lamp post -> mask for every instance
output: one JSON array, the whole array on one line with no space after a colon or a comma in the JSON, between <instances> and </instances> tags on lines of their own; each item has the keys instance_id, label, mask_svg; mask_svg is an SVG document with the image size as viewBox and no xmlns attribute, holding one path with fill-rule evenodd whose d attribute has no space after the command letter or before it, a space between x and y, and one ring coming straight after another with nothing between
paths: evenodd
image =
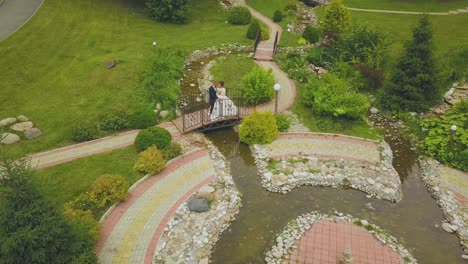
<instances>
[{"instance_id":1,"label":"lamp post","mask_svg":"<svg viewBox=\"0 0 468 264\"><path fill-rule=\"evenodd\" d=\"M274 87L273 87L275 91L275 114L277 113L278 109L278 92L280 91L281 87L282 86L278 83L274 84Z\"/></svg>"},{"instance_id":2,"label":"lamp post","mask_svg":"<svg viewBox=\"0 0 468 264\"><path fill-rule=\"evenodd\" d=\"M287 41L288 42L287 45L289 45L290 34L292 26L291 24L288 24L287 27L288 36Z\"/></svg>"},{"instance_id":3,"label":"lamp post","mask_svg":"<svg viewBox=\"0 0 468 264\"><path fill-rule=\"evenodd\" d=\"M154 48L154 51L156 49L156 45L157 45L156 41L153 41L152 44Z\"/></svg>"},{"instance_id":4,"label":"lamp post","mask_svg":"<svg viewBox=\"0 0 468 264\"><path fill-rule=\"evenodd\" d=\"M450 128L451 132L450 137L450 144L453 144L454 136L455 133L457 129L457 126L456 125L452 125Z\"/></svg>"}]
</instances>

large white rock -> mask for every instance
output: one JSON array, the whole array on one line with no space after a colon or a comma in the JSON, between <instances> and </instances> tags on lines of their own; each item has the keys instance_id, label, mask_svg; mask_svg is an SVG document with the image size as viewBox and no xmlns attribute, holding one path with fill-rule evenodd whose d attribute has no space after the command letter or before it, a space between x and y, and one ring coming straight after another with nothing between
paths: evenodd
<instances>
[{"instance_id":1,"label":"large white rock","mask_svg":"<svg viewBox=\"0 0 468 264\"><path fill-rule=\"evenodd\" d=\"M20 137L18 135L10 133L4 133L0 135L0 143L5 144L12 144L17 142L20 141Z\"/></svg>"},{"instance_id":2,"label":"large white rock","mask_svg":"<svg viewBox=\"0 0 468 264\"><path fill-rule=\"evenodd\" d=\"M372 114L376 114L380 111L375 107L372 107L371 109L370 107L370 113Z\"/></svg>"},{"instance_id":3,"label":"large white rock","mask_svg":"<svg viewBox=\"0 0 468 264\"><path fill-rule=\"evenodd\" d=\"M10 127L12 130L19 131L25 131L30 129L34 127L34 126L33 122L29 121L25 121L27 122L23 122L15 124Z\"/></svg>"},{"instance_id":4,"label":"large white rock","mask_svg":"<svg viewBox=\"0 0 468 264\"><path fill-rule=\"evenodd\" d=\"M215 191L215 190L212 186L206 185L199 189L199 192L204 192L211 193Z\"/></svg>"},{"instance_id":5,"label":"large white rock","mask_svg":"<svg viewBox=\"0 0 468 264\"><path fill-rule=\"evenodd\" d=\"M448 224L450 223L443 222L441 226L443 230L449 233L453 233L455 231L452 229L452 225Z\"/></svg>"},{"instance_id":6,"label":"large white rock","mask_svg":"<svg viewBox=\"0 0 468 264\"><path fill-rule=\"evenodd\" d=\"M170 111L164 110L162 110L159 114L161 118L166 118L168 116L169 112Z\"/></svg>"},{"instance_id":7,"label":"large white rock","mask_svg":"<svg viewBox=\"0 0 468 264\"><path fill-rule=\"evenodd\" d=\"M27 139L33 139L38 137L42 135L42 131L39 129L35 127L34 127L30 129L25 131L24 134Z\"/></svg>"},{"instance_id":8,"label":"large white rock","mask_svg":"<svg viewBox=\"0 0 468 264\"><path fill-rule=\"evenodd\" d=\"M23 115L19 115L17 118L19 122L24 122L29 121L29 118Z\"/></svg>"},{"instance_id":9,"label":"large white rock","mask_svg":"<svg viewBox=\"0 0 468 264\"><path fill-rule=\"evenodd\" d=\"M15 123L16 123L17 119L12 117L8 117L10 118L5 118L1 120L0 121L0 127L4 127L9 126Z\"/></svg>"}]
</instances>

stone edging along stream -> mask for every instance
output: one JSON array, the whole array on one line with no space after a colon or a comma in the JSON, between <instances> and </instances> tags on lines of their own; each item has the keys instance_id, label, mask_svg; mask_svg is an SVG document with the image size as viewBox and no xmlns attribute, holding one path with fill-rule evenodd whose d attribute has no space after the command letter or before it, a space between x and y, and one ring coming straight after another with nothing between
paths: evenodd
<instances>
[{"instance_id":1,"label":"stone edging along stream","mask_svg":"<svg viewBox=\"0 0 468 264\"><path fill-rule=\"evenodd\" d=\"M424 160L420 158L421 177L428 190L435 199L442 210L446 219L448 222L442 223L442 229L450 233L456 233L460 240L461 245L465 254L461 257L468 260L468 205L463 203L454 197L454 193L449 188L442 178L440 169L443 169L443 165L436 161L431 159Z\"/></svg>"},{"instance_id":2,"label":"stone edging along stream","mask_svg":"<svg viewBox=\"0 0 468 264\"><path fill-rule=\"evenodd\" d=\"M309 228L318 220L326 220L335 222L340 221L352 222L357 225L365 227L369 233L373 234L375 238L392 249L399 254L404 263L411 264L417 263L416 259L410 254L408 250L401 245L394 237L388 234L379 227L364 220L358 218L354 218L350 215L332 216L324 214L315 211L313 212L304 214L293 220L288 223L283 231L277 236L276 243L271 250L266 253L265 262L271 264L280 264L285 256L290 253L296 240L300 239Z\"/></svg>"},{"instance_id":3,"label":"stone edging along stream","mask_svg":"<svg viewBox=\"0 0 468 264\"><path fill-rule=\"evenodd\" d=\"M200 213L190 212L188 209L188 202L190 198L179 207L171 217L160 238L155 252L154 263L198 263L207 264L211 255L212 248L218 240L221 233L229 227L230 222L234 220L241 206L241 195L237 189L230 173L230 169L224 157L212 143L205 139L206 145L216 173L216 178L207 186L203 187L191 197L205 198L210 201L210 209L206 212Z\"/></svg>"}]
</instances>

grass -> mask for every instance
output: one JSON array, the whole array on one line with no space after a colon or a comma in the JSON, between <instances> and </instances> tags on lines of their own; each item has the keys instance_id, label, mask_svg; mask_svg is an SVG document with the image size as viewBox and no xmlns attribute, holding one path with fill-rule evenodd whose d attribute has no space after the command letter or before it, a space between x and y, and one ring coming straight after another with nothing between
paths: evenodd
<instances>
[{"instance_id":1,"label":"grass","mask_svg":"<svg viewBox=\"0 0 468 264\"><path fill-rule=\"evenodd\" d=\"M124 177L132 184L143 176L132 169L138 155L135 149L132 145L131 147L84 158L67 163L44 169L35 171L33 179L37 184L46 198L60 208L65 203L80 193L86 192L97 177L104 174L118 174Z\"/></svg>"},{"instance_id":2,"label":"grass","mask_svg":"<svg viewBox=\"0 0 468 264\"><path fill-rule=\"evenodd\" d=\"M217 0L196 0L191 7L192 13L190 23L183 25L163 24L152 21L144 14L142 1L120 0L48 0L31 20L15 34L0 43L0 67L2 75L0 79L0 119L11 116L26 115L44 132L43 136L31 141L24 141L8 146L15 156L38 152L70 144L71 124L82 119L91 119L108 110L116 108L126 109L132 104L144 59L153 51L152 42L157 41L157 48L164 47L180 48L188 52L225 43L254 44L244 37L248 26L232 26L225 23L226 15L221 9ZM118 65L109 71L104 64L110 60L118 60Z\"/></svg>"},{"instance_id":3,"label":"grass","mask_svg":"<svg viewBox=\"0 0 468 264\"><path fill-rule=\"evenodd\" d=\"M437 12L441 12L459 9L468 7L468 0L413 0L409 1L405 0L343 0L343 2L346 6L355 8L374 9L396 10L407 11Z\"/></svg>"},{"instance_id":4,"label":"grass","mask_svg":"<svg viewBox=\"0 0 468 264\"><path fill-rule=\"evenodd\" d=\"M254 61L250 58L244 55L240 54L238 55L234 55L228 56L223 59L215 64L211 70L213 77L215 81L223 80L227 89L231 88L240 89L241 87L241 81L243 76L250 72L255 65Z\"/></svg>"}]
</instances>

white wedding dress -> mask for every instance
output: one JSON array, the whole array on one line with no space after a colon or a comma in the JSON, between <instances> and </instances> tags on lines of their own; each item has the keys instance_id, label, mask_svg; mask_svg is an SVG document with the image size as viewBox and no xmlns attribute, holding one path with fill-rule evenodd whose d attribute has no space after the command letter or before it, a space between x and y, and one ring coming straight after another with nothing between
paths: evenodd
<instances>
[{"instance_id":1,"label":"white wedding dress","mask_svg":"<svg viewBox=\"0 0 468 264\"><path fill-rule=\"evenodd\" d=\"M233 116L237 116L238 112L237 106L234 103L227 95L226 97L226 89L224 88L218 88L217 91L218 99L215 103L213 110L213 111L210 115L210 120L214 120L221 119L225 117Z\"/></svg>"}]
</instances>

